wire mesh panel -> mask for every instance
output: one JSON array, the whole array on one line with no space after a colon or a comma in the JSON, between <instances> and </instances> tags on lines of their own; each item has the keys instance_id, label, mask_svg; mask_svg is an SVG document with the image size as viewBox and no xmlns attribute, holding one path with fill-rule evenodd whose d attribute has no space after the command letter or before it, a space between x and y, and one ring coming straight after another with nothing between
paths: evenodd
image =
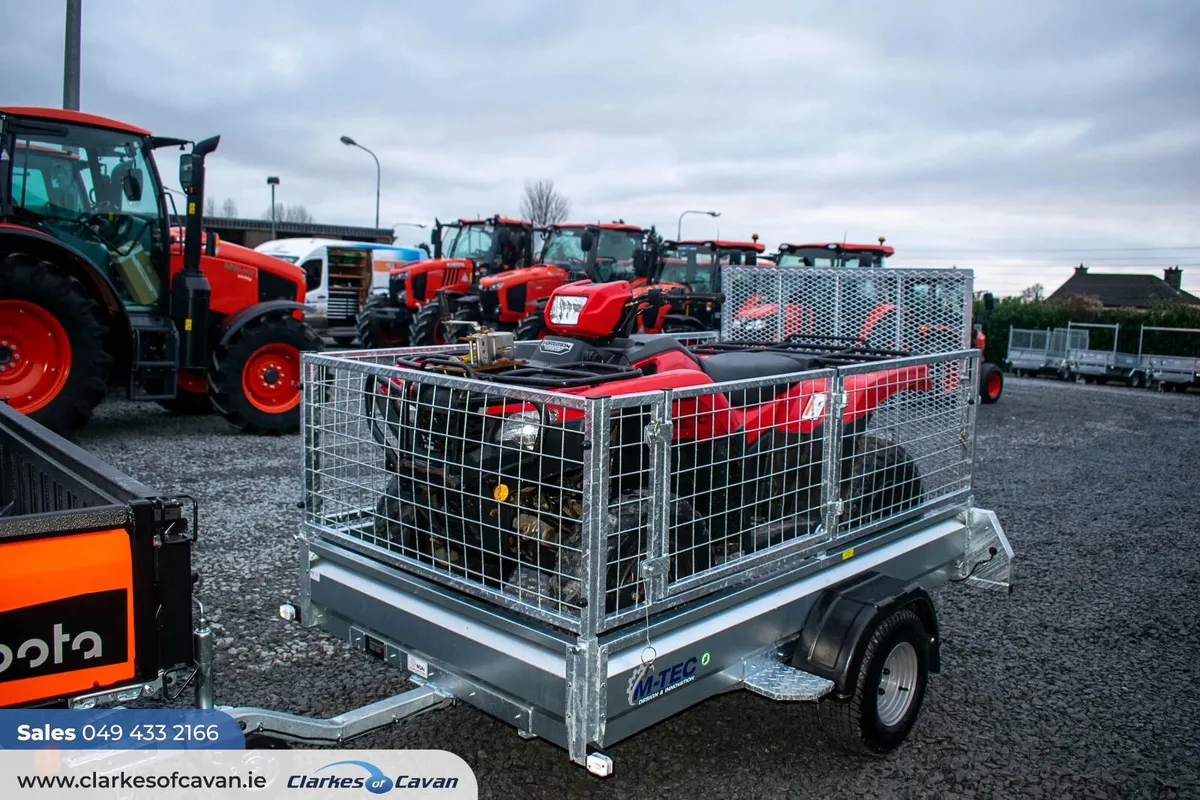
<instances>
[{"instance_id":1,"label":"wire mesh panel","mask_svg":"<svg viewBox=\"0 0 1200 800\"><path fill-rule=\"evenodd\" d=\"M1010 328L1008 348L1005 360L1011 368L1018 370L1042 370L1048 365L1048 357L1047 353L1050 340L1050 332L1047 328L1043 330Z\"/></svg>"},{"instance_id":2,"label":"wire mesh panel","mask_svg":"<svg viewBox=\"0 0 1200 800\"><path fill-rule=\"evenodd\" d=\"M305 355L305 449L306 523L320 533L352 541L406 569L572 629L579 629L588 556L583 544L590 482L596 480L585 446L591 404L583 398L374 363L407 352L393 350L391 357L372 353L362 358Z\"/></svg>"},{"instance_id":3,"label":"wire mesh panel","mask_svg":"<svg viewBox=\"0 0 1200 800\"><path fill-rule=\"evenodd\" d=\"M722 320L723 341L780 341L794 335L840 337L870 346L918 354L954 351L969 347L973 278L970 270L920 269L852 269L760 266L724 268L722 280L726 297Z\"/></svg>"},{"instance_id":4,"label":"wire mesh panel","mask_svg":"<svg viewBox=\"0 0 1200 800\"><path fill-rule=\"evenodd\" d=\"M838 378L839 401L842 407L838 455L838 537L850 537L863 533L866 527L892 522L917 510L964 495L969 492L974 444L974 405L979 359L968 351L907 359L841 369Z\"/></svg>"}]
</instances>

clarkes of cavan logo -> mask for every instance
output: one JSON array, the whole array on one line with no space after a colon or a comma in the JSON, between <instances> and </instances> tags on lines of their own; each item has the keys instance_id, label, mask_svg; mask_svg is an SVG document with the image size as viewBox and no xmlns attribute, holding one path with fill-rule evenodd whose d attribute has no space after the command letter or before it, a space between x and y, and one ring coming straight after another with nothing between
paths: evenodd
<instances>
[{"instance_id":1,"label":"clarkes of cavan logo","mask_svg":"<svg viewBox=\"0 0 1200 800\"><path fill-rule=\"evenodd\" d=\"M86 594L26 607L0 612L0 683L126 662L128 655L127 607L128 598L127 589L118 589Z\"/></svg>"},{"instance_id":2,"label":"clarkes of cavan logo","mask_svg":"<svg viewBox=\"0 0 1200 800\"><path fill-rule=\"evenodd\" d=\"M422 776L402 774L393 779L372 763L358 760L336 761L324 766L309 774L289 776L285 785L290 789L326 789L365 790L373 794L384 794L394 790L417 789L457 789L459 778L443 776Z\"/></svg>"}]
</instances>

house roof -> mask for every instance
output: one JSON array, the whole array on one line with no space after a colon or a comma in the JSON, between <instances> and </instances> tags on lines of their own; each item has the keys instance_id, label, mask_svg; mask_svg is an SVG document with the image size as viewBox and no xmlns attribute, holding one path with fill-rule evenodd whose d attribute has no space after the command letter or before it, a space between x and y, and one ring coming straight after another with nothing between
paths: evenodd
<instances>
[{"instance_id":1,"label":"house roof","mask_svg":"<svg viewBox=\"0 0 1200 800\"><path fill-rule=\"evenodd\" d=\"M1060 301L1072 296L1097 296L1104 307L1147 308L1160 303L1170 303L1200 306L1200 298L1175 288L1158 276L1142 274L1090 273L1084 268L1076 268L1075 272L1067 281L1048 297L1048 301Z\"/></svg>"}]
</instances>

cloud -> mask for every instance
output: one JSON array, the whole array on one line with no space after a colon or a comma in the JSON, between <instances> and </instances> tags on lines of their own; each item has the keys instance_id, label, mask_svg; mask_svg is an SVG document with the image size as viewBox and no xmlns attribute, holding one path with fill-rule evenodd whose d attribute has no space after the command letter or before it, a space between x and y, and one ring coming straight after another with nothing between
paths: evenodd
<instances>
[{"instance_id":1,"label":"cloud","mask_svg":"<svg viewBox=\"0 0 1200 800\"><path fill-rule=\"evenodd\" d=\"M305 204L321 222L369 225L374 215L374 161L337 140L346 133L376 152L382 166L383 222L516 211L523 179L549 176L570 198L577 218L633 220L674 233L682 209L719 209L721 218L687 217L684 234L742 236L756 231L767 242L888 236L900 263L973 266L983 287L1012 293L1037 280L1053 288L1082 260L1100 269L1158 272L1169 263L1184 264L1184 286L1200 292L1200 249L1134 250L1200 244L1195 212L1200 196L1200 6L1184 0L1132 4L1118 0L1018 0L1002 3L750 0L746 3L483 1L241 3L223 0L185 7L151 1L89 0L84 9L82 100L85 109L137 122L165 134L197 137L222 133L221 147L210 160L209 192L235 198L245 214L268 208L267 174L280 176L279 200ZM56 105L61 99L62 8L59 4L0 0L7 24L0 64L7 81L3 102Z\"/></svg>"}]
</instances>

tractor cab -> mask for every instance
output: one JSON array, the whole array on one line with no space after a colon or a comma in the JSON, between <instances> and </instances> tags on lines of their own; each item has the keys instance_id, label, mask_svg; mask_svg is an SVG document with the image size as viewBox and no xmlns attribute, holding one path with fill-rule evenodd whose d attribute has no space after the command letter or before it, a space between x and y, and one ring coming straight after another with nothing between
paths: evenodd
<instances>
[{"instance_id":1,"label":"tractor cab","mask_svg":"<svg viewBox=\"0 0 1200 800\"><path fill-rule=\"evenodd\" d=\"M894 254L894 248L884 245L885 237L879 237L878 244L851 244L834 242L818 244L782 244L774 260L778 266L835 267L839 268L876 267L884 267L886 259Z\"/></svg>"},{"instance_id":2,"label":"tractor cab","mask_svg":"<svg viewBox=\"0 0 1200 800\"><path fill-rule=\"evenodd\" d=\"M757 236L753 236L752 241L704 240L666 241L653 283L678 285L698 292L721 292L721 266L754 266L766 248L757 242Z\"/></svg>"}]
</instances>

